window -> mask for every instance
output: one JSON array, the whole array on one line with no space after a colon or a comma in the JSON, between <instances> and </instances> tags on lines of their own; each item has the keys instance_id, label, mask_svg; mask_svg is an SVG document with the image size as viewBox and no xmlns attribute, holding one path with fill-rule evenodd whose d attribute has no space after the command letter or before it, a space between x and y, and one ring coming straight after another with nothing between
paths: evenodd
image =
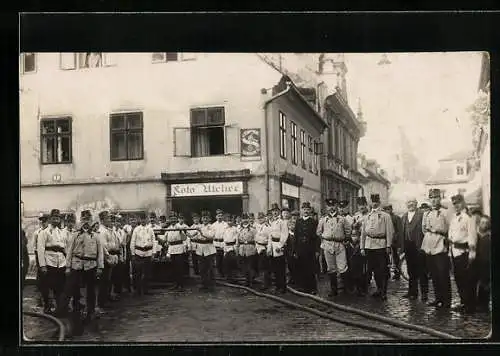
<instances>
[{"instance_id":1,"label":"window","mask_svg":"<svg viewBox=\"0 0 500 356\"><path fill-rule=\"evenodd\" d=\"M135 112L129 113L110 114L110 158L112 161L133 160L142 160L144 156L143 143L143 117L141 112Z\"/></svg>"},{"instance_id":2,"label":"window","mask_svg":"<svg viewBox=\"0 0 500 356\"><path fill-rule=\"evenodd\" d=\"M309 134L308 137L308 149L309 153L308 160L309 169L312 173L313 171L313 162L314 158L313 153L313 141L311 136Z\"/></svg>"},{"instance_id":3,"label":"window","mask_svg":"<svg viewBox=\"0 0 500 356\"><path fill-rule=\"evenodd\" d=\"M340 129L338 125L334 125L334 142L333 144L334 152L333 152L336 157L339 157L340 146L339 145L339 131Z\"/></svg>"},{"instance_id":4,"label":"window","mask_svg":"<svg viewBox=\"0 0 500 356\"><path fill-rule=\"evenodd\" d=\"M457 166L456 169L456 175L464 175L464 167L462 166Z\"/></svg>"},{"instance_id":5,"label":"window","mask_svg":"<svg viewBox=\"0 0 500 356\"><path fill-rule=\"evenodd\" d=\"M21 71L23 74L26 73L31 73L36 71L36 54L34 53L22 53L21 56Z\"/></svg>"},{"instance_id":6,"label":"window","mask_svg":"<svg viewBox=\"0 0 500 356\"><path fill-rule=\"evenodd\" d=\"M342 158L344 165L348 164L349 163L348 156L348 136L347 132L343 131L342 138L342 149L343 155L342 153Z\"/></svg>"},{"instance_id":7,"label":"window","mask_svg":"<svg viewBox=\"0 0 500 356\"><path fill-rule=\"evenodd\" d=\"M72 159L72 132L71 117L62 117L60 118L41 119L41 160L42 164L50 164L71 163Z\"/></svg>"},{"instance_id":8,"label":"window","mask_svg":"<svg viewBox=\"0 0 500 356\"><path fill-rule=\"evenodd\" d=\"M297 125L293 122L291 122L291 145L292 153L291 151L292 157L292 164L296 165L298 164L298 160L297 158L298 154L297 149L298 151L297 140Z\"/></svg>"},{"instance_id":9,"label":"window","mask_svg":"<svg viewBox=\"0 0 500 356\"><path fill-rule=\"evenodd\" d=\"M315 174L318 174L318 156L319 152L318 149L319 145L317 141L315 139L313 142L314 153L313 160L313 170Z\"/></svg>"},{"instance_id":10,"label":"window","mask_svg":"<svg viewBox=\"0 0 500 356\"><path fill-rule=\"evenodd\" d=\"M305 131L303 130L301 130L301 164L303 169L306 169L306 153L307 155L306 146L306 138Z\"/></svg>"},{"instance_id":11,"label":"window","mask_svg":"<svg viewBox=\"0 0 500 356\"><path fill-rule=\"evenodd\" d=\"M201 157L217 155L223 155L225 152L224 148L225 136L224 128L225 120L225 116L224 107L212 107L208 108L200 108L192 109L190 114L191 120L191 148L192 156L197 157Z\"/></svg>"},{"instance_id":12,"label":"window","mask_svg":"<svg viewBox=\"0 0 500 356\"><path fill-rule=\"evenodd\" d=\"M286 116L281 112L279 112L279 130L280 156L285 159L286 159Z\"/></svg>"},{"instance_id":13,"label":"window","mask_svg":"<svg viewBox=\"0 0 500 356\"><path fill-rule=\"evenodd\" d=\"M161 53L154 53L152 54L152 58L154 63L161 63L165 62L178 61L179 59L179 54L176 52L163 52Z\"/></svg>"},{"instance_id":14,"label":"window","mask_svg":"<svg viewBox=\"0 0 500 356\"><path fill-rule=\"evenodd\" d=\"M82 52L80 53L60 53L60 68L64 70L70 70L88 68L94 68L106 66L112 66L116 64L116 53L89 52Z\"/></svg>"}]
</instances>

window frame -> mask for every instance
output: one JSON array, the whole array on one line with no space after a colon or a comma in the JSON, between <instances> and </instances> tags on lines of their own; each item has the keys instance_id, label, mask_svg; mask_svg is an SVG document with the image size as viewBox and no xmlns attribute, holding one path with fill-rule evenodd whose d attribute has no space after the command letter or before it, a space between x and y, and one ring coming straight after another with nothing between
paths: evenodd
<instances>
[{"instance_id":1,"label":"window frame","mask_svg":"<svg viewBox=\"0 0 500 356\"><path fill-rule=\"evenodd\" d=\"M40 165L50 165L69 164L73 164L73 160L72 153L73 155L72 141L73 137L72 126L72 116L48 116L40 119ZM54 138L69 136L69 161L59 162L44 162L44 152L43 148L44 144L44 138L49 137L49 136L56 137ZM61 121L64 120L68 120L69 126L69 133L55 133L43 134L43 126L44 122L53 121L55 126L57 127L57 121Z\"/></svg>"},{"instance_id":2,"label":"window frame","mask_svg":"<svg viewBox=\"0 0 500 356\"><path fill-rule=\"evenodd\" d=\"M226 127L229 125L226 125L226 107L223 105L214 105L210 106L198 106L190 108L190 126L189 126L191 141L190 143L191 147L191 158L198 158L220 156L225 156L227 151L226 132ZM198 130L210 129L211 128L221 128L223 133L223 152L219 154L207 155L203 155L205 156L195 154L196 150L195 149L196 143L194 139L194 133ZM222 114L222 123L209 124L208 119L208 112L211 110L220 110ZM193 125L193 111L204 111L205 116L203 125Z\"/></svg>"},{"instance_id":3,"label":"window frame","mask_svg":"<svg viewBox=\"0 0 500 356\"><path fill-rule=\"evenodd\" d=\"M144 115L142 111L129 111L125 112L115 112L109 114L109 157L111 162L130 161L137 161L144 160L145 155L144 142ZM128 153L128 133L137 133L139 132L141 133L141 156L138 158L129 158ZM125 144L126 158L113 158L112 152L113 134L117 133L125 133ZM127 123L127 115L132 115L135 114L139 114L140 116L141 127L137 128L129 129ZM112 129L112 119L119 116L124 116L124 124L125 128L121 129Z\"/></svg>"},{"instance_id":4,"label":"window frame","mask_svg":"<svg viewBox=\"0 0 500 356\"><path fill-rule=\"evenodd\" d=\"M300 136L301 142L301 165L304 170L307 170L307 149L306 144L307 146L306 139L306 135L305 130L301 129L300 134L302 135Z\"/></svg>"},{"instance_id":5,"label":"window frame","mask_svg":"<svg viewBox=\"0 0 500 356\"><path fill-rule=\"evenodd\" d=\"M181 52L152 52L151 55L151 59L153 64L160 63L180 62L183 61ZM155 60L152 56L156 53L161 53L164 55L164 59L160 60ZM177 57L177 59L175 60L168 60L167 57L168 56L167 53L176 53Z\"/></svg>"},{"instance_id":6,"label":"window frame","mask_svg":"<svg viewBox=\"0 0 500 356\"><path fill-rule=\"evenodd\" d=\"M107 63L106 57L108 53L117 53L113 52L59 52L59 69L64 71L81 70L88 70L92 69L109 67L113 67L117 65L116 63ZM103 56L101 60L102 64L96 67L82 67L80 63L80 56L86 53L99 53ZM62 63L62 58L63 54L69 54L73 55L73 59L74 67L72 68L63 68Z\"/></svg>"},{"instance_id":7,"label":"window frame","mask_svg":"<svg viewBox=\"0 0 500 356\"><path fill-rule=\"evenodd\" d=\"M457 165L455 170L456 176L465 176L465 170L463 166L461 165ZM460 171L461 173L458 172Z\"/></svg>"},{"instance_id":8,"label":"window frame","mask_svg":"<svg viewBox=\"0 0 500 356\"><path fill-rule=\"evenodd\" d=\"M290 120L291 126L291 158L292 164L296 165L297 167L298 163L298 153L297 138L298 140L297 133L297 126L295 122L291 121Z\"/></svg>"},{"instance_id":9,"label":"window frame","mask_svg":"<svg viewBox=\"0 0 500 356\"><path fill-rule=\"evenodd\" d=\"M38 57L36 52L25 52L21 53L21 73L22 75L29 74L33 74L37 72L38 62ZM31 71L26 72L25 67L25 62L26 54L33 54L34 56L34 69Z\"/></svg>"},{"instance_id":10,"label":"window frame","mask_svg":"<svg viewBox=\"0 0 500 356\"><path fill-rule=\"evenodd\" d=\"M312 136L308 134L308 153L309 151L308 157L309 157L308 161L309 165L308 166L308 170L312 173L314 173L313 162L314 164L314 149L313 140Z\"/></svg>"},{"instance_id":11,"label":"window frame","mask_svg":"<svg viewBox=\"0 0 500 356\"><path fill-rule=\"evenodd\" d=\"M286 143L287 139L286 134L287 133L286 126L286 115L281 111L279 111L279 138L280 156L281 158L286 160L287 158L287 147Z\"/></svg>"}]
</instances>

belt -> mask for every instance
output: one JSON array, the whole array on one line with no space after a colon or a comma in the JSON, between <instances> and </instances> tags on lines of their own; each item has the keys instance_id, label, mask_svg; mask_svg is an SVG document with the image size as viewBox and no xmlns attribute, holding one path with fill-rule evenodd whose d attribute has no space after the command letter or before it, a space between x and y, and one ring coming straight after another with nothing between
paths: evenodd
<instances>
[{"instance_id":1,"label":"belt","mask_svg":"<svg viewBox=\"0 0 500 356\"><path fill-rule=\"evenodd\" d=\"M223 239L214 239L214 241L219 242L223 242Z\"/></svg>"},{"instance_id":2,"label":"belt","mask_svg":"<svg viewBox=\"0 0 500 356\"><path fill-rule=\"evenodd\" d=\"M178 245L183 244L183 241L182 240L178 240L176 241L168 242L169 245Z\"/></svg>"},{"instance_id":3,"label":"belt","mask_svg":"<svg viewBox=\"0 0 500 356\"><path fill-rule=\"evenodd\" d=\"M265 243L257 242L255 243L262 246L266 246L269 244Z\"/></svg>"},{"instance_id":4,"label":"belt","mask_svg":"<svg viewBox=\"0 0 500 356\"><path fill-rule=\"evenodd\" d=\"M57 246L49 246L44 248L46 249L44 250L48 251L59 252L65 255L66 255L65 250L63 247Z\"/></svg>"},{"instance_id":5,"label":"belt","mask_svg":"<svg viewBox=\"0 0 500 356\"><path fill-rule=\"evenodd\" d=\"M213 243L213 240L197 240L196 243L201 244L209 244Z\"/></svg>"},{"instance_id":6,"label":"belt","mask_svg":"<svg viewBox=\"0 0 500 356\"><path fill-rule=\"evenodd\" d=\"M141 251L142 251L146 252L151 250L154 248L151 246L142 247L138 246L135 246L135 248Z\"/></svg>"},{"instance_id":7,"label":"belt","mask_svg":"<svg viewBox=\"0 0 500 356\"><path fill-rule=\"evenodd\" d=\"M273 238L271 239L273 243L274 242L280 242L280 238L271 237Z\"/></svg>"},{"instance_id":8,"label":"belt","mask_svg":"<svg viewBox=\"0 0 500 356\"><path fill-rule=\"evenodd\" d=\"M76 255L73 257L76 257L82 260L91 261L95 261L98 259L95 257L91 257Z\"/></svg>"},{"instance_id":9,"label":"belt","mask_svg":"<svg viewBox=\"0 0 500 356\"><path fill-rule=\"evenodd\" d=\"M109 251L107 252L111 255L119 255L119 251Z\"/></svg>"},{"instance_id":10,"label":"belt","mask_svg":"<svg viewBox=\"0 0 500 356\"><path fill-rule=\"evenodd\" d=\"M341 240L333 238L321 238L326 241L337 242L343 242L344 240L344 238L341 239Z\"/></svg>"},{"instance_id":11,"label":"belt","mask_svg":"<svg viewBox=\"0 0 500 356\"><path fill-rule=\"evenodd\" d=\"M256 243L254 242L240 242L241 245L253 245Z\"/></svg>"},{"instance_id":12,"label":"belt","mask_svg":"<svg viewBox=\"0 0 500 356\"><path fill-rule=\"evenodd\" d=\"M372 236L370 235L366 235L369 237L373 239L386 239L386 235L376 235Z\"/></svg>"},{"instance_id":13,"label":"belt","mask_svg":"<svg viewBox=\"0 0 500 356\"><path fill-rule=\"evenodd\" d=\"M453 246L454 247L458 249L464 249L464 250L468 248L468 243L466 242L461 243L457 242L452 242Z\"/></svg>"},{"instance_id":14,"label":"belt","mask_svg":"<svg viewBox=\"0 0 500 356\"><path fill-rule=\"evenodd\" d=\"M236 244L236 242L232 241L234 242L225 242L225 245L228 246L232 246Z\"/></svg>"}]
</instances>

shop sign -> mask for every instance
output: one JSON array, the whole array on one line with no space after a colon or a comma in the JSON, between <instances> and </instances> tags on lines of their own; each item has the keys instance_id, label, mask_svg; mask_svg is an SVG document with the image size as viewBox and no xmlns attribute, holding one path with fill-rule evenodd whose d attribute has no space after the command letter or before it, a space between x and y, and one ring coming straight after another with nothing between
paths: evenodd
<instances>
[{"instance_id":1,"label":"shop sign","mask_svg":"<svg viewBox=\"0 0 500 356\"><path fill-rule=\"evenodd\" d=\"M246 160L261 160L261 130L258 128L254 128L252 129L240 129L240 135L241 145L240 143L241 151L241 157Z\"/></svg>"},{"instance_id":2,"label":"shop sign","mask_svg":"<svg viewBox=\"0 0 500 356\"><path fill-rule=\"evenodd\" d=\"M218 182L204 183L182 184L171 184L171 197L176 197L209 196L226 195L239 195L243 194L243 181L239 181L235 182Z\"/></svg>"},{"instance_id":3,"label":"shop sign","mask_svg":"<svg viewBox=\"0 0 500 356\"><path fill-rule=\"evenodd\" d=\"M291 185L287 183L281 182L282 195L291 196L289 197L299 198L299 188L296 186Z\"/></svg>"}]
</instances>

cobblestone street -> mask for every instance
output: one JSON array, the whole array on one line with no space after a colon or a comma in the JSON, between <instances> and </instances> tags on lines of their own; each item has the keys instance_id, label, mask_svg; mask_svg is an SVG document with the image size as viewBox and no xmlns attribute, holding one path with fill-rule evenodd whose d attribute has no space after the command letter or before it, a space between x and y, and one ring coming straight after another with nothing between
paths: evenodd
<instances>
[{"instance_id":1,"label":"cobblestone street","mask_svg":"<svg viewBox=\"0 0 500 356\"><path fill-rule=\"evenodd\" d=\"M82 336L71 338L72 342L236 342L265 342L387 340L387 336L344 325L255 296L247 292L219 286L214 293L200 292L194 280L184 292L174 292L164 288L154 289L154 295L137 298L125 294L121 301L114 303L112 308L100 317L97 328L87 328ZM408 322L430 327L464 338L483 338L488 335L490 328L490 316L482 312L468 317L452 312L437 312L418 301L412 302L400 297L406 292L406 281L390 281L388 299L384 304L369 297L337 296L336 302ZM28 286L25 293L24 308L29 311L34 305L34 287ZM325 280L320 279L320 296L326 297L328 286ZM39 328L46 324L30 322L29 328Z\"/></svg>"}]
</instances>

